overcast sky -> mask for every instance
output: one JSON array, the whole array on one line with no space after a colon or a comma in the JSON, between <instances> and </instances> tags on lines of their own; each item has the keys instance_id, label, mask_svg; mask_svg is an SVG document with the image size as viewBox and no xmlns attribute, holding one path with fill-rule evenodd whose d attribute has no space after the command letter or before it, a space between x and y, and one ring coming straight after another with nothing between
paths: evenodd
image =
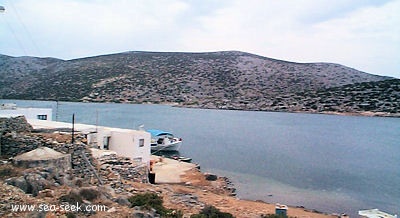
<instances>
[{"instance_id":1,"label":"overcast sky","mask_svg":"<svg viewBox=\"0 0 400 218\"><path fill-rule=\"evenodd\" d=\"M342 64L365 72L400 78L400 0L224 0L43 0L0 0L0 5L6 9L0 16L0 53L13 56L26 56L53 57L67 60L84 57L129 51L164 51L195 52L233 50L248 52L268 57L297 62L330 62Z\"/></svg>"}]
</instances>

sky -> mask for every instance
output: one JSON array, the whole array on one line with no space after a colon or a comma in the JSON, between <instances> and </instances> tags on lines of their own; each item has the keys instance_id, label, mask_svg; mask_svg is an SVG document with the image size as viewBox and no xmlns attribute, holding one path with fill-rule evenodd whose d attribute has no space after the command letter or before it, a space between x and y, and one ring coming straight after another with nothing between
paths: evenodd
<instances>
[{"instance_id":1,"label":"sky","mask_svg":"<svg viewBox=\"0 0 400 218\"><path fill-rule=\"evenodd\" d=\"M129 51L196 52L223 51L242 51L277 59L302 63L317 62L337 63L369 73L400 78L400 0L224 0L10 0L0 0L0 5L6 9L0 15L0 54L15 56L53 57L66 60Z\"/></svg>"}]
</instances>

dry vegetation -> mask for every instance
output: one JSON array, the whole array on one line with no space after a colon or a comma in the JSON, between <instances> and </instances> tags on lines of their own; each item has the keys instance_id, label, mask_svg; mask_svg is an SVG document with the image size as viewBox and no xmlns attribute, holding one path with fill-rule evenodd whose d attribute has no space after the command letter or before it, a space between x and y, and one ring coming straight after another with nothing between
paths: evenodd
<instances>
[{"instance_id":1,"label":"dry vegetation","mask_svg":"<svg viewBox=\"0 0 400 218\"><path fill-rule=\"evenodd\" d=\"M328 63L296 63L277 60L242 52L231 51L227 52L189 53L131 52L65 61L54 59L45 59L29 57L16 58L0 55L0 98L57 100L72 101L134 103L172 103L186 107L273 111L343 112L357 113L361 111L382 112L387 115L396 116L399 112L399 80L391 80L391 92L385 89L386 82L380 82L391 78L373 75L340 65ZM353 84L369 83L368 87L359 93L353 92ZM377 102L363 102L362 99L375 99ZM363 98L357 98L361 93Z\"/></svg>"}]
</instances>

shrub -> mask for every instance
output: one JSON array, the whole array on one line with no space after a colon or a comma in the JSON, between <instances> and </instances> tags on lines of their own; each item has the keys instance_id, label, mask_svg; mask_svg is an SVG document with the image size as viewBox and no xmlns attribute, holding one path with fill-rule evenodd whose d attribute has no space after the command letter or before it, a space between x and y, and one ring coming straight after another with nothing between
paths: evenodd
<instances>
[{"instance_id":1,"label":"shrub","mask_svg":"<svg viewBox=\"0 0 400 218\"><path fill-rule=\"evenodd\" d=\"M61 202L66 202L70 204L75 204L77 203L81 204L83 203L83 199L82 198L78 193L71 191L69 194L61 196L59 199Z\"/></svg>"},{"instance_id":2,"label":"shrub","mask_svg":"<svg viewBox=\"0 0 400 218\"><path fill-rule=\"evenodd\" d=\"M67 218L76 218L77 217L74 213L70 212L69 211L66 215Z\"/></svg>"},{"instance_id":3,"label":"shrub","mask_svg":"<svg viewBox=\"0 0 400 218\"><path fill-rule=\"evenodd\" d=\"M155 209L157 213L161 215L161 217L172 218L181 218L183 215L182 211L169 209L166 208L162 205L163 201L161 197L156 194L152 193L143 193L145 194L140 194L133 196L128 199L131 204L131 207L139 206L144 208L145 209L150 210L151 208Z\"/></svg>"},{"instance_id":4,"label":"shrub","mask_svg":"<svg viewBox=\"0 0 400 218\"><path fill-rule=\"evenodd\" d=\"M143 193L145 194L140 194L133 196L128 199L131 204L131 207L138 206L142 207L146 209L150 209L153 208L157 210L164 206L162 206L163 201L161 197L156 194L152 193Z\"/></svg>"},{"instance_id":5,"label":"shrub","mask_svg":"<svg viewBox=\"0 0 400 218\"><path fill-rule=\"evenodd\" d=\"M86 189L81 189L79 193L80 196L84 199L89 200L87 201L92 201L100 196L100 192L98 190L94 189L90 189L84 188Z\"/></svg>"},{"instance_id":6,"label":"shrub","mask_svg":"<svg viewBox=\"0 0 400 218\"><path fill-rule=\"evenodd\" d=\"M233 215L229 213L222 212L218 209L213 206L211 206L209 205L202 209L199 214L192 215L191 218L233 218Z\"/></svg>"}]
</instances>

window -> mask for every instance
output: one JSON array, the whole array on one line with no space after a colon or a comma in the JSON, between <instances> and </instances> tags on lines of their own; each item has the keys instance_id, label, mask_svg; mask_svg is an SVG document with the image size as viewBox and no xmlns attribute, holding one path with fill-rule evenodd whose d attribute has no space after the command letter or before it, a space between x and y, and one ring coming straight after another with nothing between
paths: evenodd
<instances>
[{"instance_id":1,"label":"window","mask_svg":"<svg viewBox=\"0 0 400 218\"><path fill-rule=\"evenodd\" d=\"M47 115L37 115L37 119L42 120L47 120Z\"/></svg>"},{"instance_id":2,"label":"window","mask_svg":"<svg viewBox=\"0 0 400 218\"><path fill-rule=\"evenodd\" d=\"M104 137L103 138L103 149L105 150L109 150L110 138L110 136L106 136Z\"/></svg>"},{"instance_id":3,"label":"window","mask_svg":"<svg viewBox=\"0 0 400 218\"><path fill-rule=\"evenodd\" d=\"M144 139L139 139L139 147L143 147L144 145Z\"/></svg>"}]
</instances>

